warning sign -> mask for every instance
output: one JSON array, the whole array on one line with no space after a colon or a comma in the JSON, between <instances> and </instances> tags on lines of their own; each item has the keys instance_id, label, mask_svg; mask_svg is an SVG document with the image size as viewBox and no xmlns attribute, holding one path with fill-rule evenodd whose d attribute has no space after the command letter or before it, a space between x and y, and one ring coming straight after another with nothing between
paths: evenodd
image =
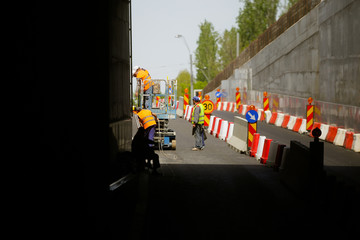
<instances>
[{"instance_id":1,"label":"warning sign","mask_svg":"<svg viewBox=\"0 0 360 240\"><path fill-rule=\"evenodd\" d=\"M204 113L207 114L211 114L214 110L214 103L210 100L206 100L202 102L202 103L204 107Z\"/></svg>"}]
</instances>

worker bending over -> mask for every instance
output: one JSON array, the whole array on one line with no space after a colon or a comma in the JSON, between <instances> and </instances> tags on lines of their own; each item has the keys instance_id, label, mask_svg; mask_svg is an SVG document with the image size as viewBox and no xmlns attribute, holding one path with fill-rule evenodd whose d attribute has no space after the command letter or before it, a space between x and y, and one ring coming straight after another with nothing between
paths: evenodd
<instances>
[{"instance_id":1,"label":"worker bending over","mask_svg":"<svg viewBox=\"0 0 360 240\"><path fill-rule=\"evenodd\" d=\"M136 139L134 136L132 147L137 157L137 161L146 166L153 169L153 174L158 174L157 170L160 166L159 160L159 156L155 152L153 148L154 146L154 139L156 126L158 119L156 115L147 109L136 108L134 112L137 114L141 126L138 130L136 135ZM150 164L152 160L152 165Z\"/></svg>"}]
</instances>

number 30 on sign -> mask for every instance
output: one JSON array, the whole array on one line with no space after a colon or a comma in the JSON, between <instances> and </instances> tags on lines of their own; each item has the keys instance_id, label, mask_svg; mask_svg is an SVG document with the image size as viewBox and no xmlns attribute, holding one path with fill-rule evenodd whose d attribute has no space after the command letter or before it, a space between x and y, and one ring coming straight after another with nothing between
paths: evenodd
<instances>
[{"instance_id":1,"label":"number 30 on sign","mask_svg":"<svg viewBox=\"0 0 360 240\"><path fill-rule=\"evenodd\" d=\"M214 103L210 100L206 100L202 102L202 103L204 107L204 114L211 114L214 110Z\"/></svg>"}]
</instances>

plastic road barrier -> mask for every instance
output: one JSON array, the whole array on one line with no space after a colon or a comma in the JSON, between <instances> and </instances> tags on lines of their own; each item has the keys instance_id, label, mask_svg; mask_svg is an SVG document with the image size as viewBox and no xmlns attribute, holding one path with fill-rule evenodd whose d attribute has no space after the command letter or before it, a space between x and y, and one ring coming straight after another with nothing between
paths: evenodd
<instances>
[{"instance_id":1,"label":"plastic road barrier","mask_svg":"<svg viewBox=\"0 0 360 240\"><path fill-rule=\"evenodd\" d=\"M271 111L265 111L265 117L266 123L269 123L270 119L272 115Z\"/></svg>"},{"instance_id":2,"label":"plastic road barrier","mask_svg":"<svg viewBox=\"0 0 360 240\"><path fill-rule=\"evenodd\" d=\"M352 132L348 132L350 131L346 132L345 136L344 145L343 145L346 149L350 149L351 151L353 142L353 137L354 133Z\"/></svg>"},{"instance_id":3,"label":"plastic road barrier","mask_svg":"<svg viewBox=\"0 0 360 240\"><path fill-rule=\"evenodd\" d=\"M229 124L225 140L227 142L229 138L231 138L233 134L234 124L233 122L229 122Z\"/></svg>"},{"instance_id":4,"label":"plastic road barrier","mask_svg":"<svg viewBox=\"0 0 360 240\"><path fill-rule=\"evenodd\" d=\"M223 120L221 124L221 128L219 134L219 139L224 140L226 139L226 137L228 130L229 125L228 121L224 120Z\"/></svg>"},{"instance_id":5,"label":"plastic road barrier","mask_svg":"<svg viewBox=\"0 0 360 240\"><path fill-rule=\"evenodd\" d=\"M346 133L346 129L344 129L338 128L338 130L335 138L333 143L338 146L343 146L344 144L345 137Z\"/></svg>"},{"instance_id":6,"label":"plastic road barrier","mask_svg":"<svg viewBox=\"0 0 360 240\"><path fill-rule=\"evenodd\" d=\"M329 126L328 134L327 135L325 140L329 142L333 143L337 134L338 128L339 127L333 126Z\"/></svg>"},{"instance_id":7,"label":"plastic road barrier","mask_svg":"<svg viewBox=\"0 0 360 240\"><path fill-rule=\"evenodd\" d=\"M271 141L271 142L268 154L268 158L266 162L264 163L268 166L273 166L275 165L275 161L278 148L279 142L275 141Z\"/></svg>"},{"instance_id":8,"label":"plastic road barrier","mask_svg":"<svg viewBox=\"0 0 360 240\"><path fill-rule=\"evenodd\" d=\"M325 124L321 124L320 129L322 133L320 137L319 138L319 139L324 140L325 140L329 130L329 125Z\"/></svg>"},{"instance_id":9,"label":"plastic road barrier","mask_svg":"<svg viewBox=\"0 0 360 240\"><path fill-rule=\"evenodd\" d=\"M277 112L273 112L269 121L270 124L275 124L276 118L277 120L278 113Z\"/></svg>"},{"instance_id":10,"label":"plastic road barrier","mask_svg":"<svg viewBox=\"0 0 360 240\"><path fill-rule=\"evenodd\" d=\"M283 121L281 125L282 128L287 128L290 118L290 115L284 115L284 117Z\"/></svg>"},{"instance_id":11,"label":"plastic road barrier","mask_svg":"<svg viewBox=\"0 0 360 240\"><path fill-rule=\"evenodd\" d=\"M250 156L255 157L255 154L256 156L259 140L260 135L259 133L255 133L254 135L253 142L250 152Z\"/></svg>"},{"instance_id":12,"label":"plastic road barrier","mask_svg":"<svg viewBox=\"0 0 360 240\"><path fill-rule=\"evenodd\" d=\"M288 125L287 126L288 129L293 130L294 127L297 119L298 118L294 116L290 116Z\"/></svg>"},{"instance_id":13,"label":"plastic road barrier","mask_svg":"<svg viewBox=\"0 0 360 240\"><path fill-rule=\"evenodd\" d=\"M215 116L213 114L211 117L210 115L210 120L209 124L208 129L207 129L209 134L213 134L212 133L211 131L214 125L214 120Z\"/></svg>"},{"instance_id":14,"label":"plastic road barrier","mask_svg":"<svg viewBox=\"0 0 360 240\"><path fill-rule=\"evenodd\" d=\"M260 159L262 155L265 141L266 137L264 136L260 136L259 139L259 141L256 155L255 156L256 159L259 160L260 160Z\"/></svg>"},{"instance_id":15,"label":"plastic road barrier","mask_svg":"<svg viewBox=\"0 0 360 240\"><path fill-rule=\"evenodd\" d=\"M260 159L260 163L265 164L267 162L270 148L271 143L272 139L265 139L263 150L263 151L262 155Z\"/></svg>"},{"instance_id":16,"label":"plastic road barrier","mask_svg":"<svg viewBox=\"0 0 360 240\"><path fill-rule=\"evenodd\" d=\"M284 114L282 113L278 113L278 115L275 122L275 125L279 127L281 126L284 119Z\"/></svg>"},{"instance_id":17,"label":"plastic road barrier","mask_svg":"<svg viewBox=\"0 0 360 240\"><path fill-rule=\"evenodd\" d=\"M353 137L353 141L352 150L356 152L360 152L360 134L354 134Z\"/></svg>"}]
</instances>

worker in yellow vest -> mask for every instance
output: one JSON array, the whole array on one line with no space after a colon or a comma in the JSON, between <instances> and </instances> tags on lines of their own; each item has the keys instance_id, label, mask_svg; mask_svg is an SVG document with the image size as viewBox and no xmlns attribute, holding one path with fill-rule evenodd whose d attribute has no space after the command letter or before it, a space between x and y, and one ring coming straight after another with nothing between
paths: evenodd
<instances>
[{"instance_id":1,"label":"worker in yellow vest","mask_svg":"<svg viewBox=\"0 0 360 240\"><path fill-rule=\"evenodd\" d=\"M137 142L131 145L135 145L137 144L141 146L132 146L133 149L137 149L136 151L138 155L142 155L145 162L145 166L149 167L149 168L153 169L153 174L157 174L159 173L155 170L160 167L159 159L158 155L154 151L154 139L155 131L158 119L156 115L147 109L136 108L134 112L137 114L141 126L138 131L137 135L141 134L144 141L145 145L141 143L141 139L136 141ZM152 159L153 164L149 163ZM139 135L138 138L142 138Z\"/></svg>"},{"instance_id":2,"label":"worker in yellow vest","mask_svg":"<svg viewBox=\"0 0 360 240\"><path fill-rule=\"evenodd\" d=\"M204 116L205 118L204 111L204 107L202 103L200 102L200 98L196 96L193 99L194 106L191 119L193 127L193 134L195 138L195 146L191 149L194 151L203 150L205 146L204 140L206 140L206 137L204 129Z\"/></svg>"},{"instance_id":3,"label":"worker in yellow vest","mask_svg":"<svg viewBox=\"0 0 360 240\"><path fill-rule=\"evenodd\" d=\"M136 98L138 96L139 86L141 86L141 81L143 84L143 89L140 90L142 90L144 94L151 94L153 89L154 82L151 79L151 77L148 71L148 70L138 67L140 66L135 66L133 70L133 77L137 78L138 80L137 88L136 89L135 94ZM148 96L144 96L144 106L147 110L148 109L151 107L152 99Z\"/></svg>"}]
</instances>

